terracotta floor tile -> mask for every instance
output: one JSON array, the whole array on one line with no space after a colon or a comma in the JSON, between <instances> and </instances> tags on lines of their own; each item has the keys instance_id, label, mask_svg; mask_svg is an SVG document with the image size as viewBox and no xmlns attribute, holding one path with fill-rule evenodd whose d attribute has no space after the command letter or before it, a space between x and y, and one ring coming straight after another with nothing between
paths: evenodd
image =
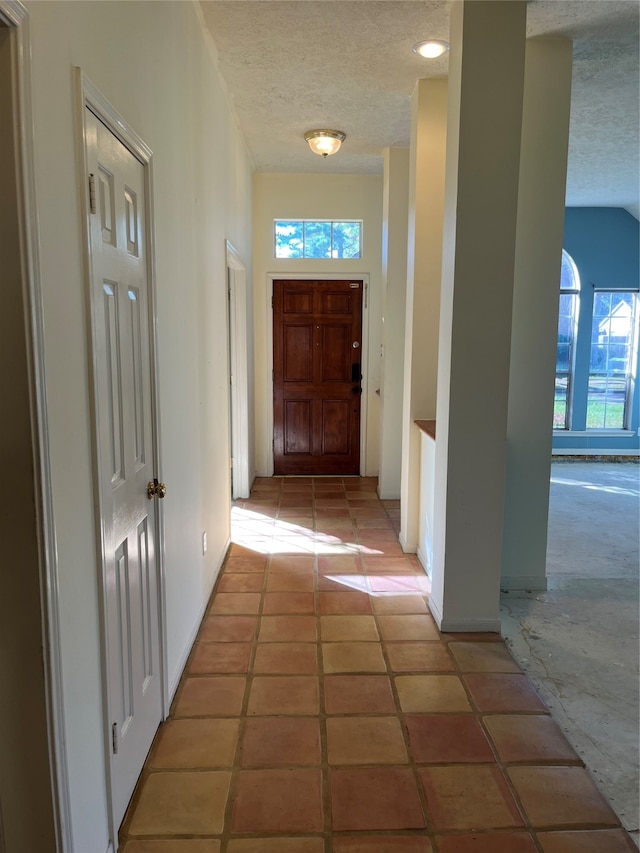
<instances>
[{"instance_id":1,"label":"terracotta floor tile","mask_svg":"<svg viewBox=\"0 0 640 853\"><path fill-rule=\"evenodd\" d=\"M504 763L525 761L531 763L550 761L557 763L580 760L553 719L545 715L522 715L486 716L483 721L496 747L498 754Z\"/></svg>"},{"instance_id":2,"label":"terracotta floor tile","mask_svg":"<svg viewBox=\"0 0 640 853\"><path fill-rule=\"evenodd\" d=\"M170 840L155 839L151 840L137 840L129 841L123 849L123 853L220 853L220 841L213 839L172 839Z\"/></svg>"},{"instance_id":3,"label":"terracotta floor tile","mask_svg":"<svg viewBox=\"0 0 640 853\"><path fill-rule=\"evenodd\" d=\"M409 563L395 539L396 534L392 531L392 535L383 537L365 535L367 531L359 531L358 539L364 571L371 575L380 575L384 576L397 575L409 576L415 573Z\"/></svg>"},{"instance_id":4,"label":"terracotta floor tile","mask_svg":"<svg viewBox=\"0 0 640 853\"><path fill-rule=\"evenodd\" d=\"M436 830L467 830L517 828L524 824L500 771L497 767L461 765L446 767L429 767L418 771L423 784L432 823Z\"/></svg>"},{"instance_id":5,"label":"terracotta floor tile","mask_svg":"<svg viewBox=\"0 0 640 853\"><path fill-rule=\"evenodd\" d=\"M313 715L319 713L319 690L317 677L309 676L256 676L253 681L250 692L247 712L248 716L293 715Z\"/></svg>"},{"instance_id":6,"label":"terracotta floor tile","mask_svg":"<svg viewBox=\"0 0 640 853\"><path fill-rule=\"evenodd\" d=\"M352 837L344 836L335 836L332 843L332 853L432 853L433 849L429 840L426 836L374 836L369 835Z\"/></svg>"},{"instance_id":7,"label":"terracotta floor tile","mask_svg":"<svg viewBox=\"0 0 640 853\"><path fill-rule=\"evenodd\" d=\"M144 783L129 828L129 835L163 835L167 836L191 834L197 835L220 834L223 830L225 810L231 776L229 771L184 772L158 772L149 774Z\"/></svg>"},{"instance_id":8,"label":"terracotta floor tile","mask_svg":"<svg viewBox=\"0 0 640 853\"><path fill-rule=\"evenodd\" d=\"M366 672L386 672L386 666L379 643L365 642L338 642L336 643L322 644L323 668L325 673Z\"/></svg>"},{"instance_id":9,"label":"terracotta floor tile","mask_svg":"<svg viewBox=\"0 0 640 853\"><path fill-rule=\"evenodd\" d=\"M311 519L313 518L313 509L310 507L280 507L278 514L278 519L285 519L287 520L300 518Z\"/></svg>"},{"instance_id":10,"label":"terracotta floor tile","mask_svg":"<svg viewBox=\"0 0 640 853\"><path fill-rule=\"evenodd\" d=\"M415 829L425 828L425 822L413 774L410 769L391 767L387 768L334 768L330 770L330 786L332 810L332 823L334 831L353 830L357 831Z\"/></svg>"},{"instance_id":11,"label":"terracotta floor tile","mask_svg":"<svg viewBox=\"0 0 640 853\"><path fill-rule=\"evenodd\" d=\"M432 641L419 643L385 643L384 647L392 670L396 672L445 672L454 670L453 662L447 650L447 644Z\"/></svg>"},{"instance_id":12,"label":"terracotta floor tile","mask_svg":"<svg viewBox=\"0 0 640 853\"><path fill-rule=\"evenodd\" d=\"M466 694L458 676L454 675L408 675L396 676L394 680L398 694L401 708L404 713L420 713L463 712L471 710Z\"/></svg>"},{"instance_id":13,"label":"terracotta floor tile","mask_svg":"<svg viewBox=\"0 0 640 853\"><path fill-rule=\"evenodd\" d=\"M351 515L355 518L377 517L384 518L389 518L384 508L377 504L372 505L368 504L361 507L351 507Z\"/></svg>"},{"instance_id":14,"label":"terracotta floor tile","mask_svg":"<svg viewBox=\"0 0 640 853\"><path fill-rule=\"evenodd\" d=\"M263 616L260 621L260 625L258 637L259 642L317 642L317 632L316 619L312 616L300 616L282 615L280 616Z\"/></svg>"},{"instance_id":15,"label":"terracotta floor tile","mask_svg":"<svg viewBox=\"0 0 640 853\"><path fill-rule=\"evenodd\" d=\"M538 712L546 712L546 709L533 686L524 675L514 674L465 674L463 678L479 711L484 712L498 712L507 713L523 711Z\"/></svg>"},{"instance_id":16,"label":"terracotta floor tile","mask_svg":"<svg viewBox=\"0 0 640 853\"><path fill-rule=\"evenodd\" d=\"M251 647L249 643L219 643L205 642L207 643L197 643L189 667L189 674L198 674L246 673L248 671Z\"/></svg>"},{"instance_id":17,"label":"terracotta floor tile","mask_svg":"<svg viewBox=\"0 0 640 853\"><path fill-rule=\"evenodd\" d=\"M222 576L219 580L216 586L216 594L221 592L228 593L261 592L264 581L264 575L261 573L230 573Z\"/></svg>"},{"instance_id":18,"label":"terracotta floor tile","mask_svg":"<svg viewBox=\"0 0 640 853\"><path fill-rule=\"evenodd\" d=\"M379 615L377 618L382 636L385 641L421 640L425 641L436 641L441 638L434 620L430 615Z\"/></svg>"},{"instance_id":19,"label":"terracotta floor tile","mask_svg":"<svg viewBox=\"0 0 640 853\"><path fill-rule=\"evenodd\" d=\"M319 720L310 718L275 717L248 719L243 734L241 764L245 767L268 767L302 765L319 765L321 761Z\"/></svg>"},{"instance_id":20,"label":"terracotta floor tile","mask_svg":"<svg viewBox=\"0 0 640 853\"><path fill-rule=\"evenodd\" d=\"M404 591L400 590L401 594L393 594L397 591L393 589L393 593L387 592L381 595L374 595L371 600L374 612L377 614L428 614L429 612L423 596L419 594L411 594ZM375 587L375 578L371 578L371 586L372 592L376 592Z\"/></svg>"},{"instance_id":21,"label":"terracotta floor tile","mask_svg":"<svg viewBox=\"0 0 640 853\"><path fill-rule=\"evenodd\" d=\"M317 523L317 529L325 533L325 529L330 529L335 530L342 529L346 529L353 533L355 529L352 519L349 517L345 516L327 517Z\"/></svg>"},{"instance_id":22,"label":"terracotta floor tile","mask_svg":"<svg viewBox=\"0 0 640 853\"><path fill-rule=\"evenodd\" d=\"M314 596L314 592L267 592L264 596L263 614L313 614L315 611Z\"/></svg>"},{"instance_id":23,"label":"terracotta floor tile","mask_svg":"<svg viewBox=\"0 0 640 853\"><path fill-rule=\"evenodd\" d=\"M203 622L198 639L201 642L252 642L256 635L257 616L208 616Z\"/></svg>"},{"instance_id":24,"label":"terracotta floor tile","mask_svg":"<svg viewBox=\"0 0 640 853\"><path fill-rule=\"evenodd\" d=\"M267 592L313 592L315 579L313 575L306 572L301 573L279 574L268 573L267 586L266 585Z\"/></svg>"},{"instance_id":25,"label":"terracotta floor tile","mask_svg":"<svg viewBox=\"0 0 640 853\"><path fill-rule=\"evenodd\" d=\"M357 557L349 555L320 555L318 558L318 571L325 574L342 574L362 571L362 565L361 560Z\"/></svg>"},{"instance_id":26,"label":"terracotta floor tile","mask_svg":"<svg viewBox=\"0 0 640 853\"><path fill-rule=\"evenodd\" d=\"M593 825L615 826L620 825L618 819L600 793L586 770L581 767L527 767L510 767L507 771L532 826L539 827Z\"/></svg>"},{"instance_id":27,"label":"terracotta floor tile","mask_svg":"<svg viewBox=\"0 0 640 853\"><path fill-rule=\"evenodd\" d=\"M350 517L350 512L348 506L340 507L321 507L315 506L315 515L319 522L325 518L337 517L346 518Z\"/></svg>"},{"instance_id":28,"label":"terracotta floor tile","mask_svg":"<svg viewBox=\"0 0 640 853\"><path fill-rule=\"evenodd\" d=\"M637 848L624 830L590 830L585 831L567 831L538 833L538 839L544 853L637 853Z\"/></svg>"},{"instance_id":29,"label":"terracotta floor tile","mask_svg":"<svg viewBox=\"0 0 640 853\"><path fill-rule=\"evenodd\" d=\"M233 765L239 730L239 719L179 719L166 721L161 728L149 760L149 766L153 769L185 769L226 767Z\"/></svg>"},{"instance_id":30,"label":"terracotta floor tile","mask_svg":"<svg viewBox=\"0 0 640 853\"><path fill-rule=\"evenodd\" d=\"M362 574L352 573L347 573L343 574L320 574L318 577L318 589L321 591L337 591L341 592L350 591L363 592L369 595L369 585L367 577Z\"/></svg>"},{"instance_id":31,"label":"terracotta floor tile","mask_svg":"<svg viewBox=\"0 0 640 853\"><path fill-rule=\"evenodd\" d=\"M233 839L228 842L227 853L324 853L324 839L317 837L301 837L259 838L255 837L250 839Z\"/></svg>"},{"instance_id":32,"label":"terracotta floor tile","mask_svg":"<svg viewBox=\"0 0 640 853\"><path fill-rule=\"evenodd\" d=\"M386 714L395 712L395 703L389 678L385 676L376 675L352 676L329 675L324 677L324 687L325 709L327 714L350 714L359 713Z\"/></svg>"},{"instance_id":33,"label":"terracotta floor tile","mask_svg":"<svg viewBox=\"0 0 640 853\"><path fill-rule=\"evenodd\" d=\"M503 643L469 642L449 642L449 648L462 672L520 673L522 671Z\"/></svg>"},{"instance_id":34,"label":"terracotta floor tile","mask_svg":"<svg viewBox=\"0 0 640 853\"><path fill-rule=\"evenodd\" d=\"M241 712L246 683L246 678L241 676L214 676L208 677L187 678L183 684L172 716L178 717L227 716L239 715Z\"/></svg>"},{"instance_id":35,"label":"terracotta floor tile","mask_svg":"<svg viewBox=\"0 0 640 853\"><path fill-rule=\"evenodd\" d=\"M370 616L336 615L320 616L320 630L321 640L325 642L342 641L380 641L374 617Z\"/></svg>"},{"instance_id":36,"label":"terracotta floor tile","mask_svg":"<svg viewBox=\"0 0 640 853\"><path fill-rule=\"evenodd\" d=\"M387 517L381 514L382 515L366 515L356 518L356 526L359 532L362 530L392 530L391 523Z\"/></svg>"},{"instance_id":37,"label":"terracotta floor tile","mask_svg":"<svg viewBox=\"0 0 640 853\"><path fill-rule=\"evenodd\" d=\"M335 717L327 719L327 751L329 764L335 765L402 764L407 763L408 759L402 731L398 717Z\"/></svg>"},{"instance_id":38,"label":"terracotta floor tile","mask_svg":"<svg viewBox=\"0 0 640 853\"><path fill-rule=\"evenodd\" d=\"M269 566L269 573L284 573L313 572L314 558L308 555L276 555L271 558Z\"/></svg>"},{"instance_id":39,"label":"terracotta floor tile","mask_svg":"<svg viewBox=\"0 0 640 853\"><path fill-rule=\"evenodd\" d=\"M231 821L231 831L237 833L254 833L263 832L272 833L315 832L323 829L323 815L321 791L322 781L320 769L304 769L281 770L241 770L238 774Z\"/></svg>"},{"instance_id":40,"label":"terracotta floor tile","mask_svg":"<svg viewBox=\"0 0 640 853\"><path fill-rule=\"evenodd\" d=\"M249 552L248 554L240 556L233 556L233 550L234 546L232 544L232 554L225 563L224 570L225 573L262 573L266 570L267 560L266 555Z\"/></svg>"},{"instance_id":41,"label":"terracotta floor tile","mask_svg":"<svg viewBox=\"0 0 640 853\"><path fill-rule=\"evenodd\" d=\"M209 613L214 614L258 614L262 596L258 593L217 593L214 597Z\"/></svg>"},{"instance_id":42,"label":"terracotta floor tile","mask_svg":"<svg viewBox=\"0 0 640 853\"><path fill-rule=\"evenodd\" d=\"M400 501L378 501L375 478L257 478L250 500L234 502L231 534L244 544L232 544L171 712L153 747L136 803L122 830L123 853L551 853L638 853L497 633L439 633L429 610L430 581L416 556L404 553L399 543ZM527 811L527 822L541 831L526 829L517 802Z\"/></svg>"},{"instance_id":43,"label":"terracotta floor tile","mask_svg":"<svg viewBox=\"0 0 640 853\"><path fill-rule=\"evenodd\" d=\"M318 673L317 654L317 645L310 643L260 643L257 647L253 670L257 674L305 674L314 675Z\"/></svg>"},{"instance_id":44,"label":"terracotta floor tile","mask_svg":"<svg viewBox=\"0 0 640 853\"><path fill-rule=\"evenodd\" d=\"M537 848L530 834L523 832L509 832L505 833L468 834L436 837L439 853L536 853Z\"/></svg>"},{"instance_id":45,"label":"terracotta floor tile","mask_svg":"<svg viewBox=\"0 0 640 853\"><path fill-rule=\"evenodd\" d=\"M405 594L416 595L421 596L421 589L418 576L413 573L409 574L395 574L390 575L378 574L373 574L368 576L370 589L375 596L374 601L382 600L393 597L398 597ZM416 612L427 612L425 607L424 611L421 609Z\"/></svg>"},{"instance_id":46,"label":"terracotta floor tile","mask_svg":"<svg viewBox=\"0 0 640 853\"><path fill-rule=\"evenodd\" d=\"M324 615L333 614L369 614L372 612L369 597L366 593L355 592L319 592L319 612Z\"/></svg>"},{"instance_id":47,"label":"terracotta floor tile","mask_svg":"<svg viewBox=\"0 0 640 853\"><path fill-rule=\"evenodd\" d=\"M405 720L409 736L409 747L412 758L417 763L435 764L440 763L462 763L491 762L495 760L491 747L477 719L471 715L460 715L448 714L442 715L431 714L416 716L407 716Z\"/></svg>"}]
</instances>

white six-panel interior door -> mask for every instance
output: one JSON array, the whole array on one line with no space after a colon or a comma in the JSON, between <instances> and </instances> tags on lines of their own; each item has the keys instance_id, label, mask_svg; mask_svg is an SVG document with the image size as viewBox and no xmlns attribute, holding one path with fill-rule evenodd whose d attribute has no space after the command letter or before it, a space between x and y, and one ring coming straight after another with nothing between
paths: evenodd
<instances>
[{"instance_id":1,"label":"white six-panel interior door","mask_svg":"<svg viewBox=\"0 0 640 853\"><path fill-rule=\"evenodd\" d=\"M86 162L90 178L91 211L89 215L93 357L104 603L106 627L106 675L112 811L113 826L119 826L162 715L162 685L156 530L157 498L148 500L147 483L154 480L154 463L149 326L149 311L144 166L87 107L85 115Z\"/></svg>"}]
</instances>

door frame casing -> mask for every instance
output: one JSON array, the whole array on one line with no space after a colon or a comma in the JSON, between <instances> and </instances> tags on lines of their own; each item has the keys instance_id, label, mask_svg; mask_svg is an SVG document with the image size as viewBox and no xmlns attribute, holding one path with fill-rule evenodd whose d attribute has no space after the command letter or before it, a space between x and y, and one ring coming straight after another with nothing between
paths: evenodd
<instances>
[{"instance_id":1,"label":"door frame casing","mask_svg":"<svg viewBox=\"0 0 640 853\"><path fill-rule=\"evenodd\" d=\"M62 853L73 850L71 823L71 798L65 736L64 698L60 633L59 577L50 456L44 332L44 314L37 210L31 70L31 44L29 12L19 0L0 0L0 21L10 31L13 99L13 129L15 140L17 211L18 227L20 232L25 333L28 351L28 390L31 408L34 481L37 500L35 511L39 542L39 572L42 630L42 665L45 689L52 799L57 849Z\"/></svg>"},{"instance_id":2,"label":"door frame casing","mask_svg":"<svg viewBox=\"0 0 640 853\"><path fill-rule=\"evenodd\" d=\"M267 332L266 336L267 354L266 359L269 391L266 410L267 417L266 436L268 444L266 450L267 468L266 477L274 476L274 454L273 439L274 435L273 370L273 293L275 280L299 280L320 281L343 280L363 281L361 364L362 386L360 420L360 477L366 474L366 457L368 398L367 376L368 372L369 338L369 273L356 272L346 273L342 272L322 273L282 273L269 272L267 276Z\"/></svg>"},{"instance_id":3,"label":"door frame casing","mask_svg":"<svg viewBox=\"0 0 640 853\"><path fill-rule=\"evenodd\" d=\"M232 484L232 499L248 498L250 493L249 470L249 413L248 380L247 287L246 267L231 242L226 240L226 251L227 281L229 304L229 375L234 377L229 389L230 398L229 402L232 415L231 451L233 459ZM230 271L233 271L233 281L231 280Z\"/></svg>"},{"instance_id":4,"label":"door frame casing","mask_svg":"<svg viewBox=\"0 0 640 853\"><path fill-rule=\"evenodd\" d=\"M85 284L90 383L90 401L92 436L92 469L95 513L100 620L101 672L106 784L111 845L116 849L118 828L113 810L112 786L113 782L111 732L108 722L111 718L108 673L106 590L104 586L105 545L97 406L99 394L94 322L94 289L92 285L92 254L86 137L86 109L94 114L143 166L144 178L146 272L148 292L148 304L152 445L152 457L155 476L161 479L157 318L155 284L154 219L153 196L153 153L143 140L93 84L80 67L74 67L76 136L78 147L78 180L83 246L83 276ZM169 707L166 636L166 593L164 555L164 520L162 503L154 500L155 553L158 600L158 626L160 646L161 718L166 719Z\"/></svg>"}]
</instances>

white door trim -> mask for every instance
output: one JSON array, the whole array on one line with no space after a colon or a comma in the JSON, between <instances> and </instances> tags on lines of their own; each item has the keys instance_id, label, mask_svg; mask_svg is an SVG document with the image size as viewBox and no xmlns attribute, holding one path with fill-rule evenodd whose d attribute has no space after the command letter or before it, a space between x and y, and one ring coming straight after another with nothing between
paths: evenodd
<instances>
[{"instance_id":1,"label":"white door trim","mask_svg":"<svg viewBox=\"0 0 640 853\"><path fill-rule=\"evenodd\" d=\"M233 460L233 499L248 498L250 493L249 470L248 368L247 297L246 267L232 244L227 239L226 247L227 283L229 290L229 341L230 361L229 370L233 380L230 384L230 404L232 415L232 427L231 446L235 453ZM233 271L233 275L229 275L229 271Z\"/></svg>"},{"instance_id":2,"label":"white door trim","mask_svg":"<svg viewBox=\"0 0 640 853\"><path fill-rule=\"evenodd\" d=\"M74 68L75 80L76 133L78 141L78 180L84 250L84 277L88 295L93 293L91 286L91 258L90 215L87 161L85 115L87 107L143 165L145 177L146 245L149 309L150 362L152 367L151 398L153 445L152 453L155 476L161 480L159 400L158 395L158 370L154 248L152 151L141 138L79 68ZM102 688L104 720L104 743L107 776L106 783L109 806L109 817L111 840L116 845L118 827L115 823L111 793L112 787L110 728L105 722L111 719L109 711L107 649L104 627L106 623L106 592L103 587L104 542L102 524L102 507L97 432L97 366L92 359L90 366L92 394L94 497L96 508L96 527L100 573L101 615L103 628L101 632ZM163 507L161 502L154 501L156 512L156 560L158 587L158 606L162 687L162 719L166 718L170 704L167 669ZM87 300L87 326L90 338L89 350L94 356L91 295Z\"/></svg>"},{"instance_id":3,"label":"white door trim","mask_svg":"<svg viewBox=\"0 0 640 853\"><path fill-rule=\"evenodd\" d=\"M266 386L269 390L266 412L267 416L266 433L266 453L267 467L266 476L273 476L274 468L273 436L274 432L273 387L273 280L350 280L362 280L364 287L362 310L362 348L361 362L362 384L360 424L360 476L364 476L366 468L367 419L368 405L367 371L368 365L369 335L369 274L360 272L305 273L281 273L267 273L267 314L266 357L267 377Z\"/></svg>"},{"instance_id":4,"label":"white door trim","mask_svg":"<svg viewBox=\"0 0 640 853\"><path fill-rule=\"evenodd\" d=\"M34 163L30 26L28 10L17 0L0 0L0 18L12 32L13 67L15 100L14 126L16 137L16 155L18 160L17 189L20 201L19 219L23 268L26 331L30 351L29 392L32 409L35 492L41 498L36 510L39 520L40 548L40 582L42 601L42 619L44 679L47 698L47 718L53 806L57 849L62 853L72 850L70 793L65 738L64 704L60 628L58 565L51 478L44 338L44 316L39 253L39 240Z\"/></svg>"}]
</instances>

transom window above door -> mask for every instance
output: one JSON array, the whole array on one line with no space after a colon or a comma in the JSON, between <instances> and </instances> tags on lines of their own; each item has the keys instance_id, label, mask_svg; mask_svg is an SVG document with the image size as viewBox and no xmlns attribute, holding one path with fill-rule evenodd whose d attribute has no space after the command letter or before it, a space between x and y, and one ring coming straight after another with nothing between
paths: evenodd
<instances>
[{"instance_id":1,"label":"transom window above door","mask_svg":"<svg viewBox=\"0 0 640 853\"><path fill-rule=\"evenodd\" d=\"M274 249L276 258L357 259L361 257L362 243L362 220L274 220Z\"/></svg>"}]
</instances>

